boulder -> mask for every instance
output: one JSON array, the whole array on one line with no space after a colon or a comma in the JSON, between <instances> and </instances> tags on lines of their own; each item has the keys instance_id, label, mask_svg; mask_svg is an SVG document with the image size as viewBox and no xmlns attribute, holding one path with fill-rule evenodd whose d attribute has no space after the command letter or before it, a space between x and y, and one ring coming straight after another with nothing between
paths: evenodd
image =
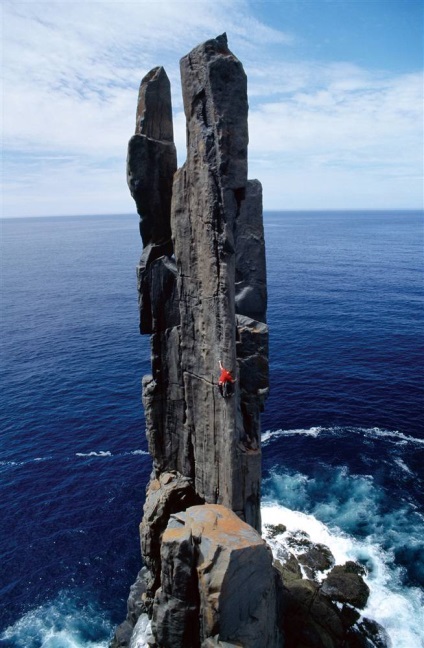
<instances>
[{"instance_id":1,"label":"boulder","mask_svg":"<svg viewBox=\"0 0 424 648\"><path fill-rule=\"evenodd\" d=\"M266 528L268 537L272 539L279 535L284 533L287 531L287 527L283 524L282 525L281 523L276 525L266 524L265 527Z\"/></svg>"},{"instance_id":2,"label":"boulder","mask_svg":"<svg viewBox=\"0 0 424 648\"><path fill-rule=\"evenodd\" d=\"M392 644L385 629L375 621L365 617L354 627L349 630L347 644L349 648L392 648Z\"/></svg>"},{"instance_id":3,"label":"boulder","mask_svg":"<svg viewBox=\"0 0 424 648\"><path fill-rule=\"evenodd\" d=\"M284 626L285 648L341 648L344 631L337 606L321 594L318 585L312 581L305 579L298 579L285 582L284 603L285 622Z\"/></svg>"},{"instance_id":4,"label":"boulder","mask_svg":"<svg viewBox=\"0 0 424 648\"><path fill-rule=\"evenodd\" d=\"M188 508L186 512L173 515L163 536L161 552L162 563L161 586L155 597L152 629L160 648L188 648L212 646L242 646L246 648L277 648L283 645L279 623L280 593L279 578L272 564L272 557L269 548L256 531L223 505L205 505Z\"/></svg>"},{"instance_id":5,"label":"boulder","mask_svg":"<svg viewBox=\"0 0 424 648\"><path fill-rule=\"evenodd\" d=\"M335 560L329 548L324 545L311 543L311 546L307 548L305 552L298 554L298 561L303 566L308 577L315 578L318 572L324 572L334 566Z\"/></svg>"},{"instance_id":6,"label":"boulder","mask_svg":"<svg viewBox=\"0 0 424 648\"><path fill-rule=\"evenodd\" d=\"M352 567L355 563L348 563L344 565L338 565L333 568L322 583L321 592L328 597L336 601L343 603L347 603L355 607L361 608L365 607L369 594L369 588L358 571L362 569L360 566Z\"/></svg>"}]
</instances>

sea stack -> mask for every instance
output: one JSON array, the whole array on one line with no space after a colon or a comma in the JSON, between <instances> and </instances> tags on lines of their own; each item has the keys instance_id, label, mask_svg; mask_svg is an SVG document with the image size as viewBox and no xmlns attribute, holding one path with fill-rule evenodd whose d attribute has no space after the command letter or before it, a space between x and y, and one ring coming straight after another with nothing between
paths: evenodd
<instances>
[{"instance_id":1,"label":"sea stack","mask_svg":"<svg viewBox=\"0 0 424 648\"><path fill-rule=\"evenodd\" d=\"M177 171L173 134L170 85L163 67L154 68L142 79L138 101L135 134L128 144L127 181L139 213L143 252L137 269L141 333L151 334L152 373L142 379L148 446L154 462L140 527L143 569L135 589L135 607L144 610L152 620L151 645L160 648L231 646L274 648L282 645L279 616L281 584L269 548L261 536L260 499L261 477L260 416L268 391L268 331L266 323L267 296L261 184L247 179L248 112L247 81L242 65L229 49L225 33L196 47L180 62L187 131L187 160ZM224 397L219 389L220 363L229 370L235 380L231 395ZM116 635L114 645L130 645L130 628L124 625Z\"/></svg>"},{"instance_id":2,"label":"sea stack","mask_svg":"<svg viewBox=\"0 0 424 648\"><path fill-rule=\"evenodd\" d=\"M177 171L169 80L163 68L154 68L141 80L135 132L128 146L127 179L139 213L143 251L137 269L141 333L151 335L151 375L143 376L143 398L148 443L153 462L140 529L143 566L129 594L127 618L117 629L110 648L390 648L384 629L373 620L361 616L369 595L363 566L352 562L337 566L329 548L312 542L306 533L289 532L284 524L267 524L261 537L260 495L261 479L260 414L268 393L268 331L266 323L267 296L261 184L247 179L247 79L241 64L229 49L225 34L197 47L181 60L182 87L187 127L187 160ZM234 381L230 395L219 388L220 365L231 371Z\"/></svg>"}]
</instances>

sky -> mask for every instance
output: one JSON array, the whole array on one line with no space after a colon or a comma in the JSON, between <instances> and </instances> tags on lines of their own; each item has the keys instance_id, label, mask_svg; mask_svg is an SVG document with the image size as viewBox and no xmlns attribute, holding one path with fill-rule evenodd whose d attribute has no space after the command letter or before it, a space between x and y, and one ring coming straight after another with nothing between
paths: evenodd
<instances>
[{"instance_id":1,"label":"sky","mask_svg":"<svg viewBox=\"0 0 424 648\"><path fill-rule=\"evenodd\" d=\"M134 130L139 81L152 67L163 65L171 81L175 135L179 166L185 161L185 127L178 60L199 43L226 31L230 48L243 64L248 78L249 108L249 177L262 181L265 210L327 209L415 209L423 207L423 0L182 0L84 1L64 0L36 1L2 0L2 152L2 213L3 217L135 213L135 206L126 186L126 145Z\"/></svg>"}]
</instances>

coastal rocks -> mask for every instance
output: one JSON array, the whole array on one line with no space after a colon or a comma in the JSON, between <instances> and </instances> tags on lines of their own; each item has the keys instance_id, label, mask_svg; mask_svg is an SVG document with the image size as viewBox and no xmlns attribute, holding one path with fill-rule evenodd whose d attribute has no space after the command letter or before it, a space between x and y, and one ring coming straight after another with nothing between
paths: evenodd
<instances>
[{"instance_id":1,"label":"coastal rocks","mask_svg":"<svg viewBox=\"0 0 424 648\"><path fill-rule=\"evenodd\" d=\"M134 634L134 629L138 621L141 616L146 616L146 608L144 602L145 595L149 573L145 566L140 571L134 584L130 587L130 591L127 603L127 616L124 622L119 625L116 630L109 648L127 648Z\"/></svg>"},{"instance_id":2,"label":"coastal rocks","mask_svg":"<svg viewBox=\"0 0 424 648\"><path fill-rule=\"evenodd\" d=\"M266 524L265 535L272 547L274 558L274 564L280 575L283 585L283 628L285 640L285 648L391 648L387 634L381 626L374 621L361 616L361 611L368 601L369 589L363 578L366 574L365 569L357 563L349 561L342 565L335 565L335 559L328 547L319 543L314 543L305 531L289 531L285 525L281 523L277 525Z\"/></svg>"},{"instance_id":3,"label":"coastal rocks","mask_svg":"<svg viewBox=\"0 0 424 648\"><path fill-rule=\"evenodd\" d=\"M321 587L321 592L336 601L343 603L347 603L358 608L365 607L369 594L369 589L362 577L364 570L354 562L348 562L342 566L335 566L327 576Z\"/></svg>"},{"instance_id":4,"label":"coastal rocks","mask_svg":"<svg viewBox=\"0 0 424 648\"><path fill-rule=\"evenodd\" d=\"M272 566L272 558L269 548L256 531L223 506L217 504L191 507L184 513L172 515L162 541L162 569L161 586L156 595L153 610L153 630L160 648L187 648L234 645L250 648L274 648L283 645L278 620L279 615L281 586L276 572Z\"/></svg>"}]
</instances>

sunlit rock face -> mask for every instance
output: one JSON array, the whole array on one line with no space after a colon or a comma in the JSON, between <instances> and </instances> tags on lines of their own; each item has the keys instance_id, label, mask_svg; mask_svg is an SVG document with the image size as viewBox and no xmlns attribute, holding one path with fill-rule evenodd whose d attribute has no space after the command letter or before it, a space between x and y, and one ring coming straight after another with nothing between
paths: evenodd
<instances>
[{"instance_id":1,"label":"sunlit rock face","mask_svg":"<svg viewBox=\"0 0 424 648\"><path fill-rule=\"evenodd\" d=\"M258 533L227 508L219 505L203 505L189 508L184 512L172 515L162 539L161 557L162 561L161 586L157 591L153 609L153 630L159 645L165 648L189 648L225 645L234 645L255 648L272 648L283 645L279 626L282 588L280 580L272 564L272 556L268 546Z\"/></svg>"}]
</instances>

